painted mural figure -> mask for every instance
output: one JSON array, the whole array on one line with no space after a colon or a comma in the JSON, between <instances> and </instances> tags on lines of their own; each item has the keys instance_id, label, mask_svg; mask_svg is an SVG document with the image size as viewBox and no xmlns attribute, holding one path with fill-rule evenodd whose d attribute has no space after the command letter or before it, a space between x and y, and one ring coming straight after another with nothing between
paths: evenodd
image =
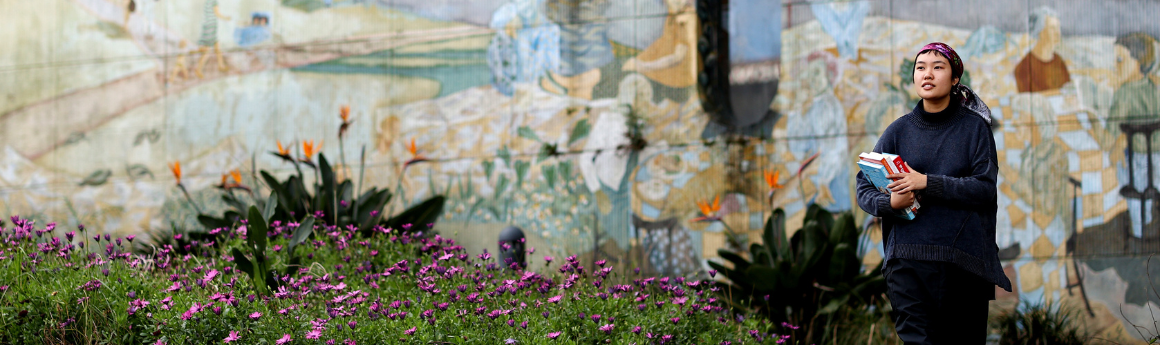
<instances>
[{"instance_id":1,"label":"painted mural figure","mask_svg":"<svg viewBox=\"0 0 1160 345\"><path fill-rule=\"evenodd\" d=\"M187 63L187 57L189 53L188 48L189 42L183 39L179 42L178 47L179 52L175 60L174 65L170 71L169 76L170 81L175 81L189 77L189 67Z\"/></svg>"},{"instance_id":2,"label":"painted mural figure","mask_svg":"<svg viewBox=\"0 0 1160 345\"><path fill-rule=\"evenodd\" d=\"M254 12L251 16L251 22L249 26L242 28L235 29L235 39L240 47L249 47L265 41L271 38L271 33L269 29L270 14L263 12Z\"/></svg>"},{"instance_id":3,"label":"painted mural figure","mask_svg":"<svg viewBox=\"0 0 1160 345\"><path fill-rule=\"evenodd\" d=\"M608 33L609 25L603 15L604 11L610 6L610 0L547 0L548 17L560 27L560 63L557 69L549 71L540 84L547 91L582 99L591 100L593 96L593 90L603 77L600 68L612 62L615 58Z\"/></svg>"},{"instance_id":4,"label":"painted mural figure","mask_svg":"<svg viewBox=\"0 0 1160 345\"><path fill-rule=\"evenodd\" d=\"M883 274L892 306L892 316L898 336L907 344L981 344L986 342L989 301L995 299L995 285L1011 292L1011 283L1002 270L996 243L998 161L995 141L992 134L990 110L972 90L960 83L964 68L959 55L949 46L937 42L925 45L916 56L912 79L921 100L911 112L893 122L882 135L873 151L899 154L906 162L912 173L894 174L889 193L881 192L859 172L858 179L858 203L863 210L882 219L884 254ZM913 221L895 217L898 211L913 204L918 197L923 197L920 212Z\"/></svg>"},{"instance_id":5,"label":"painted mural figure","mask_svg":"<svg viewBox=\"0 0 1160 345\"><path fill-rule=\"evenodd\" d=\"M1158 78L1154 73L1158 64L1156 39L1145 33L1132 33L1119 36L1114 43L1115 71L1113 83L1117 85L1109 115L1113 119L1129 122L1143 118L1160 118L1160 95ZM1149 184L1147 173L1147 161L1152 158L1147 150L1147 144L1143 135L1137 135L1127 140L1137 141L1133 147L1133 152L1124 152L1132 156L1133 166L1125 167L1134 178L1126 180L1134 182L1133 188L1142 193ZM1152 210L1154 201L1150 199L1142 199L1127 198L1128 210L1132 225L1132 232L1137 237L1143 237L1143 227L1153 221L1153 212L1142 211L1141 206L1146 210ZM1119 127L1110 124L1108 130L1114 133L1119 132Z\"/></svg>"},{"instance_id":6,"label":"painted mural figure","mask_svg":"<svg viewBox=\"0 0 1160 345\"><path fill-rule=\"evenodd\" d=\"M787 130L799 139L789 141L789 150L801 161L814 154L818 154L817 162L812 164L819 166L818 172L810 178L816 186L817 190L813 197L815 203L832 212L846 211L852 208L849 189L848 146L846 113L841 103L835 95L832 86L837 76L835 57L826 52L811 53L805 74L812 100L810 105L804 114L788 117ZM803 198L811 198L808 194Z\"/></svg>"},{"instance_id":7,"label":"painted mural figure","mask_svg":"<svg viewBox=\"0 0 1160 345\"><path fill-rule=\"evenodd\" d=\"M493 84L498 91L508 96L513 95L516 83L535 83L548 71L558 68L560 61L560 28L549 20L544 13L544 0L516 0L502 6L494 12L489 27L497 31L488 47L488 63L493 75Z\"/></svg>"},{"instance_id":8,"label":"painted mural figure","mask_svg":"<svg viewBox=\"0 0 1160 345\"><path fill-rule=\"evenodd\" d=\"M213 49L213 54L216 58L217 66L220 71L226 71L228 68L221 53L220 47L220 43L217 38L217 33L218 19L226 20L230 20L230 17L223 15L218 6L218 0L206 0L201 35L198 42L199 48L199 53L202 54L194 71L199 78L204 78L203 72L205 64L210 57L209 50Z\"/></svg>"},{"instance_id":9,"label":"painted mural figure","mask_svg":"<svg viewBox=\"0 0 1160 345\"><path fill-rule=\"evenodd\" d=\"M810 4L811 9L825 32L834 39L840 56L846 59L857 59L858 49L858 43L864 19L870 10L870 2L851 2L847 3L829 2L815 2Z\"/></svg>"},{"instance_id":10,"label":"painted mural figure","mask_svg":"<svg viewBox=\"0 0 1160 345\"><path fill-rule=\"evenodd\" d=\"M125 0L125 12L123 22L123 26L128 27L128 24L131 14L136 11L136 4L134 0Z\"/></svg>"},{"instance_id":11,"label":"painted mural figure","mask_svg":"<svg viewBox=\"0 0 1160 345\"><path fill-rule=\"evenodd\" d=\"M661 36L638 55L625 61L622 67L623 71L636 71L665 86L675 88L686 88L694 85L696 81L697 69L697 63L695 53L698 27L696 14L689 0L666 0L668 11Z\"/></svg>"},{"instance_id":12,"label":"painted mural figure","mask_svg":"<svg viewBox=\"0 0 1160 345\"><path fill-rule=\"evenodd\" d=\"M1018 92L1036 92L1057 90L1069 82L1071 78L1066 64L1056 51L1061 41L1060 23L1057 14L1049 8L1043 7L1032 12L1030 16L1031 35L1037 38L1035 44L1025 57L1016 66L1014 72Z\"/></svg>"},{"instance_id":13,"label":"painted mural figure","mask_svg":"<svg viewBox=\"0 0 1160 345\"><path fill-rule=\"evenodd\" d=\"M1157 94L1158 78L1154 73L1158 63L1157 54L1156 39L1144 33L1132 33L1117 37L1114 44L1115 68L1114 84L1118 86L1114 94L1109 116L1116 119L1124 119L1129 117L1160 116L1160 101Z\"/></svg>"}]
</instances>

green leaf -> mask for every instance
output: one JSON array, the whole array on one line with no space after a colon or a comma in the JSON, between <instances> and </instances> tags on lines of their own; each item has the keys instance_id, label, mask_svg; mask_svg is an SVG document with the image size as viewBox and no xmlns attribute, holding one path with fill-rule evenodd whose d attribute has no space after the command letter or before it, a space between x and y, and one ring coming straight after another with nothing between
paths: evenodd
<instances>
[{"instance_id":1,"label":"green leaf","mask_svg":"<svg viewBox=\"0 0 1160 345\"><path fill-rule=\"evenodd\" d=\"M789 256L789 242L786 236L785 221L786 217L783 209L778 208L771 214L766 223L763 234L763 240L767 249L770 254L772 260L767 263L772 266L774 260L783 260Z\"/></svg>"},{"instance_id":2,"label":"green leaf","mask_svg":"<svg viewBox=\"0 0 1160 345\"><path fill-rule=\"evenodd\" d=\"M261 213L256 206L251 206L248 213L247 219L248 223L247 230L247 241L255 251L254 254L255 257L264 256L267 242L267 237L268 227ZM259 257L257 260L262 261Z\"/></svg>"},{"instance_id":3,"label":"green leaf","mask_svg":"<svg viewBox=\"0 0 1160 345\"><path fill-rule=\"evenodd\" d=\"M446 199L443 195L437 195L405 210L399 214L385 221L384 226L396 230L401 231L404 224L412 224L412 231L427 229L427 225L435 223L442 212Z\"/></svg>"},{"instance_id":4,"label":"green leaf","mask_svg":"<svg viewBox=\"0 0 1160 345\"><path fill-rule=\"evenodd\" d=\"M238 269L244 272L248 275L253 279L254 277L254 267L253 265L238 248L233 248L231 252L232 252L234 258L234 262Z\"/></svg>"},{"instance_id":5,"label":"green leaf","mask_svg":"<svg viewBox=\"0 0 1160 345\"><path fill-rule=\"evenodd\" d=\"M497 199L506 192L507 187L509 182L507 175L500 175L495 188L493 198Z\"/></svg>"},{"instance_id":6,"label":"green leaf","mask_svg":"<svg viewBox=\"0 0 1160 345\"><path fill-rule=\"evenodd\" d=\"M591 129L591 125L589 124L588 119L584 118L577 122L573 128L569 137L568 145L571 146L575 142L582 139L587 137Z\"/></svg>"},{"instance_id":7,"label":"green leaf","mask_svg":"<svg viewBox=\"0 0 1160 345\"><path fill-rule=\"evenodd\" d=\"M837 311L844 303L844 299L834 298L822 308L818 312L819 315L826 315L831 314Z\"/></svg>"},{"instance_id":8,"label":"green leaf","mask_svg":"<svg viewBox=\"0 0 1160 345\"><path fill-rule=\"evenodd\" d=\"M770 291L776 289L778 283L776 278L778 274L777 270L771 267L762 265L754 265L745 270L746 275L753 284L753 289L761 291Z\"/></svg>"},{"instance_id":9,"label":"green leaf","mask_svg":"<svg viewBox=\"0 0 1160 345\"><path fill-rule=\"evenodd\" d=\"M724 249L718 249L718 255L722 258L729 261L734 264L734 269L738 271L743 271L747 270L751 263L739 255L731 251Z\"/></svg>"},{"instance_id":10,"label":"green leaf","mask_svg":"<svg viewBox=\"0 0 1160 345\"><path fill-rule=\"evenodd\" d=\"M830 233L830 242L835 245L840 243L844 243L853 246L857 246L859 231L852 214L848 212L845 212L840 215L834 223L833 227Z\"/></svg>"},{"instance_id":11,"label":"green leaf","mask_svg":"<svg viewBox=\"0 0 1160 345\"><path fill-rule=\"evenodd\" d=\"M516 173L516 182L515 186L518 188L520 187L525 179L530 168L530 162L520 160L515 162L513 167Z\"/></svg>"},{"instance_id":12,"label":"green leaf","mask_svg":"<svg viewBox=\"0 0 1160 345\"><path fill-rule=\"evenodd\" d=\"M276 196L278 199L278 205L282 207L287 214L294 211L294 205L293 200L288 192L287 184L280 182L266 171L262 170L260 173L261 177L271 190L271 197Z\"/></svg>"},{"instance_id":13,"label":"green leaf","mask_svg":"<svg viewBox=\"0 0 1160 345\"><path fill-rule=\"evenodd\" d=\"M278 202L276 194L272 191L270 196L267 198L266 203L264 209L262 213L263 219L267 220L267 221L271 220L275 213L277 208Z\"/></svg>"},{"instance_id":14,"label":"green leaf","mask_svg":"<svg viewBox=\"0 0 1160 345\"><path fill-rule=\"evenodd\" d=\"M207 215L203 214L199 214L197 217L198 222L204 226L206 230L210 230L220 228L224 228L232 226L232 222L227 219L223 218L217 218Z\"/></svg>"},{"instance_id":15,"label":"green leaf","mask_svg":"<svg viewBox=\"0 0 1160 345\"><path fill-rule=\"evenodd\" d=\"M486 160L482 162L482 164L484 169L485 175L489 180L494 170L495 164L492 160Z\"/></svg>"},{"instance_id":16,"label":"green leaf","mask_svg":"<svg viewBox=\"0 0 1160 345\"><path fill-rule=\"evenodd\" d=\"M312 232L315 218L311 216L307 216L305 220L298 227L294 232L288 246L288 251L293 257L294 249L297 245L302 243Z\"/></svg>"},{"instance_id":17,"label":"green leaf","mask_svg":"<svg viewBox=\"0 0 1160 345\"><path fill-rule=\"evenodd\" d=\"M384 216L382 212L384 208L389 201L392 195L388 190L376 191L372 188L373 194L365 194L359 200L359 214L357 219L360 232L365 236L370 236L374 225L378 223ZM372 217L371 212L378 211L379 213Z\"/></svg>"},{"instance_id":18,"label":"green leaf","mask_svg":"<svg viewBox=\"0 0 1160 345\"><path fill-rule=\"evenodd\" d=\"M497 151L497 157L505 161L505 163L510 163L511 161L511 153L507 146L506 145L502 147L501 148L501 149Z\"/></svg>"},{"instance_id":19,"label":"green leaf","mask_svg":"<svg viewBox=\"0 0 1160 345\"><path fill-rule=\"evenodd\" d=\"M859 260L853 247L846 243L839 243L834 247L830 262L828 269L829 273L827 278L827 283L836 283L850 280L857 276L861 267L861 260Z\"/></svg>"},{"instance_id":20,"label":"green leaf","mask_svg":"<svg viewBox=\"0 0 1160 345\"><path fill-rule=\"evenodd\" d=\"M558 165L557 170L560 176L561 181L568 181L573 178L572 173L572 161L561 161Z\"/></svg>"},{"instance_id":21,"label":"green leaf","mask_svg":"<svg viewBox=\"0 0 1160 345\"><path fill-rule=\"evenodd\" d=\"M337 201L335 197L337 181L336 180L336 175L334 171L323 154L319 153L319 166L321 177L321 189L316 191L314 210L321 210L329 217L337 217Z\"/></svg>"},{"instance_id":22,"label":"green leaf","mask_svg":"<svg viewBox=\"0 0 1160 345\"><path fill-rule=\"evenodd\" d=\"M833 227L834 223L834 215L817 204L813 204L807 209L807 213L805 219L807 221L812 220L817 222L820 227L820 229L824 234L828 234Z\"/></svg>"},{"instance_id":23,"label":"green leaf","mask_svg":"<svg viewBox=\"0 0 1160 345\"><path fill-rule=\"evenodd\" d=\"M554 189L557 175L555 166L550 165L546 165L541 170L542 174L549 189Z\"/></svg>"},{"instance_id":24,"label":"green leaf","mask_svg":"<svg viewBox=\"0 0 1160 345\"><path fill-rule=\"evenodd\" d=\"M518 136L534 141L541 142L534 130L527 126L522 126L517 129Z\"/></svg>"}]
</instances>

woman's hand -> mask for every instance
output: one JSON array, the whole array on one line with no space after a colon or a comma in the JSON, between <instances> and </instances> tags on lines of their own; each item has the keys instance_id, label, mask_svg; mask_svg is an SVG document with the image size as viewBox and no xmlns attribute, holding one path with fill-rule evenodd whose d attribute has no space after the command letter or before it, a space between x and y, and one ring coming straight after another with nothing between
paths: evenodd
<instances>
[{"instance_id":1,"label":"woman's hand","mask_svg":"<svg viewBox=\"0 0 1160 345\"><path fill-rule=\"evenodd\" d=\"M886 187L895 193L907 193L913 191L925 189L927 186L927 176L916 171L910 167L908 163L904 163L911 172L909 173L904 173L892 174L887 177L893 179L897 180ZM893 197L892 199L892 206L893 204Z\"/></svg>"},{"instance_id":2,"label":"woman's hand","mask_svg":"<svg viewBox=\"0 0 1160 345\"><path fill-rule=\"evenodd\" d=\"M896 210L900 210L904 208L909 207L914 204L915 200L915 193L909 192L897 192L893 193L890 193L890 204L892 209Z\"/></svg>"}]
</instances>

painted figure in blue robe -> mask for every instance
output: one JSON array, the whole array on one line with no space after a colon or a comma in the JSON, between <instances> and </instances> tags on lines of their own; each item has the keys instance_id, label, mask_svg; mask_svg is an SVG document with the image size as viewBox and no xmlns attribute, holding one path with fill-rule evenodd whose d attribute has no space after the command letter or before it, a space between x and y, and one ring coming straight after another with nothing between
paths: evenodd
<instances>
[{"instance_id":1,"label":"painted figure in blue robe","mask_svg":"<svg viewBox=\"0 0 1160 345\"><path fill-rule=\"evenodd\" d=\"M515 0L502 6L494 12L489 27L497 31L488 48L488 63L493 75L493 85L500 92L506 95L512 95L518 83L533 83L539 80L546 71L558 68L560 63L560 28L549 20L544 13L544 0Z\"/></svg>"},{"instance_id":2,"label":"painted figure in blue robe","mask_svg":"<svg viewBox=\"0 0 1160 345\"><path fill-rule=\"evenodd\" d=\"M803 75L809 86L811 102L804 114L799 112L791 112L787 122L787 129L793 138L788 141L789 150L802 162L812 155L819 154L812 164L817 172L802 176L810 179L816 187L816 192L811 193L807 190L803 196L833 213L852 209L850 193L851 176L849 170L853 164L849 161L846 114L843 106L833 92L833 82L838 76L836 69L837 58L826 52L817 52L810 55L808 66Z\"/></svg>"},{"instance_id":3,"label":"painted figure in blue robe","mask_svg":"<svg viewBox=\"0 0 1160 345\"><path fill-rule=\"evenodd\" d=\"M547 91L582 99L591 100L593 96L593 89L602 79L601 67L613 62L615 58L609 35L609 23L604 13L612 3L608 0L547 0L547 13L549 18L560 27L560 62L558 68L551 70L541 82L541 86Z\"/></svg>"},{"instance_id":4,"label":"painted figure in blue robe","mask_svg":"<svg viewBox=\"0 0 1160 345\"><path fill-rule=\"evenodd\" d=\"M269 24L270 14L263 12L254 12L251 17L251 25L241 28L235 29L234 37L240 47L250 47L270 39L272 35L269 29Z\"/></svg>"}]
</instances>

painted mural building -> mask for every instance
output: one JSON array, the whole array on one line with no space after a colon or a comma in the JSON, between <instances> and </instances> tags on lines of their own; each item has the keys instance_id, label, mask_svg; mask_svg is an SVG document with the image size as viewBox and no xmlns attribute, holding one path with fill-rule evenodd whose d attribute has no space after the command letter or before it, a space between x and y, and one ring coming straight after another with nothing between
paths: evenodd
<instances>
[{"instance_id":1,"label":"painted mural building","mask_svg":"<svg viewBox=\"0 0 1160 345\"><path fill-rule=\"evenodd\" d=\"M800 224L808 204L854 213L866 230L861 250L869 267L881 260L881 237L874 220L856 207L853 192L857 153L871 150L879 133L916 103L909 73L916 49L933 40L954 45L966 61L966 82L991 106L1000 167L998 244L1005 269L1016 289L998 295L1001 303L1062 301L1078 305L1090 326L1110 337L1137 337L1130 323L1146 322L1160 306L1146 262L1160 247L1160 25L1150 18L1160 13L1160 2L945 0L802 1L734 0L719 3L685 0L44 0L0 3L0 212L114 233L154 233L198 227L195 210L178 189L168 166L180 161L190 197L209 211L224 210L216 184L231 171L240 170L242 184L258 185L251 172L257 169L287 175L294 169L268 152L313 141L339 166L338 175L397 192L386 212L395 212L438 193L449 198L437 228L443 234L479 239L471 250L482 251L503 227L518 225L541 254L599 257L635 266L654 274L702 274L734 231L755 242L772 209L785 209L791 230ZM704 204L717 199L722 222L698 222ZM340 139L339 108L350 106L350 126ZM721 35L704 42L708 26ZM428 161L405 166L416 153ZM715 3L720 16L706 18Z\"/></svg>"}]
</instances>

